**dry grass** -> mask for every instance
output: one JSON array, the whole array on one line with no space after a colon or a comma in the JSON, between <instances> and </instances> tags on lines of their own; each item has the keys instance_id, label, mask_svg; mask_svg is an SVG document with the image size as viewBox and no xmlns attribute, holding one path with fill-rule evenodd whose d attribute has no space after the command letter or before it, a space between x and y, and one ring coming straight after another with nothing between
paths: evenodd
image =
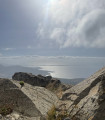
<instances>
[{"instance_id":1,"label":"dry grass","mask_svg":"<svg viewBox=\"0 0 105 120\"><path fill-rule=\"evenodd\" d=\"M13 105L9 105L8 104L0 106L0 114L3 116L10 114L13 112Z\"/></svg>"},{"instance_id":2,"label":"dry grass","mask_svg":"<svg viewBox=\"0 0 105 120\"><path fill-rule=\"evenodd\" d=\"M47 120L55 120L56 118L56 109L54 105L53 105L51 109L48 111L47 116Z\"/></svg>"},{"instance_id":3,"label":"dry grass","mask_svg":"<svg viewBox=\"0 0 105 120\"><path fill-rule=\"evenodd\" d=\"M66 110L62 109L61 111L56 111L56 110L55 106L51 106L53 107L48 111L47 116L47 120L61 120L67 117L69 117L69 116Z\"/></svg>"}]
</instances>

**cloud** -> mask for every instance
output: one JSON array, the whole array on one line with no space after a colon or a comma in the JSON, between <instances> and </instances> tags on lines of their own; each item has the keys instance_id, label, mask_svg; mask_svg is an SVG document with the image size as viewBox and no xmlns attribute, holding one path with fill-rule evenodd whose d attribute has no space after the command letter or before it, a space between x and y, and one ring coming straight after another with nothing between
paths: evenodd
<instances>
[{"instance_id":1,"label":"cloud","mask_svg":"<svg viewBox=\"0 0 105 120\"><path fill-rule=\"evenodd\" d=\"M2 53L0 53L0 56L2 56Z\"/></svg>"},{"instance_id":2,"label":"cloud","mask_svg":"<svg viewBox=\"0 0 105 120\"><path fill-rule=\"evenodd\" d=\"M27 48L29 49L33 49L32 46L28 45Z\"/></svg>"},{"instance_id":3,"label":"cloud","mask_svg":"<svg viewBox=\"0 0 105 120\"><path fill-rule=\"evenodd\" d=\"M41 39L47 40L51 40L48 42L51 43L51 42L57 45L61 48L74 47L84 47L101 48L105 48L105 6L105 1L103 0L98 1L96 0L73 0L53 0L55 1L50 1L45 7L45 11L44 13L46 18L46 14L47 15L47 19L48 25L43 22L40 23L38 30L38 35L39 35ZM46 13L47 10L47 14Z\"/></svg>"},{"instance_id":4,"label":"cloud","mask_svg":"<svg viewBox=\"0 0 105 120\"><path fill-rule=\"evenodd\" d=\"M3 48L4 51L8 51L13 50L16 48Z\"/></svg>"},{"instance_id":5,"label":"cloud","mask_svg":"<svg viewBox=\"0 0 105 120\"><path fill-rule=\"evenodd\" d=\"M65 43L65 47L70 45L77 46L93 47L95 47L104 48L105 46L105 33L104 35L105 31L105 11L103 10L96 10L91 12L90 12L83 17L82 19L79 23L77 27L71 30L73 31L69 32L68 33L68 38L66 42Z\"/></svg>"},{"instance_id":6,"label":"cloud","mask_svg":"<svg viewBox=\"0 0 105 120\"><path fill-rule=\"evenodd\" d=\"M50 36L51 37L49 38L54 40L61 45L65 42L64 41L65 37L64 39L65 33L65 29L63 28L55 28L52 32Z\"/></svg>"},{"instance_id":7,"label":"cloud","mask_svg":"<svg viewBox=\"0 0 105 120\"><path fill-rule=\"evenodd\" d=\"M89 66L90 64L93 65L93 61L97 61L97 64L101 64L99 65L105 64L105 57L87 57L71 56L39 56L35 55L31 56L32 55L24 56L2 56L4 55L0 56L0 64L7 65L19 65L27 67L31 67L44 66L63 66L63 65L67 66L65 65L69 66L73 66L82 64L82 66L85 62L85 64L90 63Z\"/></svg>"}]
</instances>

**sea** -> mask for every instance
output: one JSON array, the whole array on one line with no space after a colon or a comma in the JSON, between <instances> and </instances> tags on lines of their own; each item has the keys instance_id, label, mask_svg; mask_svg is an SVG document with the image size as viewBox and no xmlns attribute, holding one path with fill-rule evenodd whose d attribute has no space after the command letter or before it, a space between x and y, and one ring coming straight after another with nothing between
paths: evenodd
<instances>
[{"instance_id":1,"label":"sea","mask_svg":"<svg viewBox=\"0 0 105 120\"><path fill-rule=\"evenodd\" d=\"M41 64L43 65L40 65L39 63L38 68L39 66L41 70L48 71L51 76L59 78L73 79L76 78L86 78L88 77L98 70L105 66L105 58L103 57L97 58L99 57L71 57L67 56L65 57L50 57L46 59L45 58ZM35 67L36 65L33 64L31 67Z\"/></svg>"},{"instance_id":2,"label":"sea","mask_svg":"<svg viewBox=\"0 0 105 120\"><path fill-rule=\"evenodd\" d=\"M55 78L60 78L66 81L67 80L76 79L80 79L87 78L97 71L98 70L105 66L105 57L90 57L68 56L38 56L34 55L36 56L19 56L3 57L1 58L0 56L0 64L5 65L17 65L21 66L26 67L27 70L28 66L30 68L36 69L36 67L39 71L38 72L42 71L46 71L46 75L50 75ZM33 70L29 71L32 72L32 71Z\"/></svg>"}]
</instances>

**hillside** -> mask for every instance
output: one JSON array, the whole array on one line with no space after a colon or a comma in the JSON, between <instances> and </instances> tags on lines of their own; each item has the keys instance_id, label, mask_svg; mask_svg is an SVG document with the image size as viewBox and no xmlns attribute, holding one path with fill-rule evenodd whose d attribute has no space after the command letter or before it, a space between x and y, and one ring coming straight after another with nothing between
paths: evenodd
<instances>
[{"instance_id":1,"label":"hillside","mask_svg":"<svg viewBox=\"0 0 105 120\"><path fill-rule=\"evenodd\" d=\"M74 119L79 120L105 120L105 89L105 67L98 71L87 79L80 83L67 90L64 92L62 97L63 103L66 103L66 109L68 110L70 117L74 120Z\"/></svg>"},{"instance_id":2,"label":"hillside","mask_svg":"<svg viewBox=\"0 0 105 120\"><path fill-rule=\"evenodd\" d=\"M34 87L26 83L22 89L19 83L19 82L13 80L5 79L0 79L0 109L1 115L3 111L1 110L3 109L8 111L7 107L8 105L10 110L11 108L13 111L13 113L6 117L9 117L9 120L11 120L16 119L16 115L17 117L18 115L18 120L23 120L22 118L24 118L24 120L43 120L46 115L48 111L52 106L57 104L58 98L55 94L42 87Z\"/></svg>"},{"instance_id":3,"label":"hillside","mask_svg":"<svg viewBox=\"0 0 105 120\"><path fill-rule=\"evenodd\" d=\"M32 73L18 72L16 73L12 76L12 78L13 80L18 81L24 81L24 82L34 86L37 86L44 87L49 90L54 92L55 93L59 93L59 91L64 91L72 87L71 85L64 84L58 79L56 79L51 76L47 76L37 75L33 75Z\"/></svg>"},{"instance_id":4,"label":"hillside","mask_svg":"<svg viewBox=\"0 0 105 120\"><path fill-rule=\"evenodd\" d=\"M52 107L55 106L54 112L53 112L49 114L51 115L49 120L60 120L57 118L61 117L64 120L105 120L105 71L105 67L95 73L85 80L80 83L76 85L71 87L72 86L63 85L60 81L60 80L55 79L50 76L45 76L47 77L40 75L36 76L28 73L21 73L21 72L13 74L13 80L7 79L0 79L0 114L1 112L0 118L6 120L8 119L11 120L48 120L46 118L46 117L49 111L51 111ZM6 109L7 111L9 115L3 116L3 113ZM20 81L24 81L24 85L22 88L19 83ZM9 106L9 109L4 108L6 107ZM51 118L52 114L53 113L53 119Z\"/></svg>"}]
</instances>

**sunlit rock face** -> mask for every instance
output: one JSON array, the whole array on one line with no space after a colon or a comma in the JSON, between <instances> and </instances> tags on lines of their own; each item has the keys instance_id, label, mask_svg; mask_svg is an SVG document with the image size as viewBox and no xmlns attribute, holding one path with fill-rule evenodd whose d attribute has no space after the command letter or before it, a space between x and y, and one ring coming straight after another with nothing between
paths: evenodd
<instances>
[{"instance_id":1,"label":"sunlit rock face","mask_svg":"<svg viewBox=\"0 0 105 120\"><path fill-rule=\"evenodd\" d=\"M62 100L63 100L65 104L65 100L66 102L66 106L70 115L72 119L83 120L104 120L105 118L105 87L105 67L103 68L91 76L87 79L75 86L67 90L63 93Z\"/></svg>"},{"instance_id":2,"label":"sunlit rock face","mask_svg":"<svg viewBox=\"0 0 105 120\"><path fill-rule=\"evenodd\" d=\"M13 109L14 110L18 111L24 114L25 115L32 116L36 116L41 115L40 111L38 110L34 104L27 95L26 95L14 84L9 80L7 79L0 79L0 106L7 105L11 106Z\"/></svg>"},{"instance_id":3,"label":"sunlit rock face","mask_svg":"<svg viewBox=\"0 0 105 120\"><path fill-rule=\"evenodd\" d=\"M13 110L11 115L6 116L9 118L7 119L14 120L12 119L15 113L16 116L18 116L18 120L21 120L23 118L26 120L44 120L44 118L49 110L50 110L52 106L57 104L58 98L55 94L45 88L42 87L32 86L26 83L24 83L24 85L21 89L21 86L18 81L6 79L0 79L0 106L1 110L3 108L1 107L8 106Z\"/></svg>"}]
</instances>

